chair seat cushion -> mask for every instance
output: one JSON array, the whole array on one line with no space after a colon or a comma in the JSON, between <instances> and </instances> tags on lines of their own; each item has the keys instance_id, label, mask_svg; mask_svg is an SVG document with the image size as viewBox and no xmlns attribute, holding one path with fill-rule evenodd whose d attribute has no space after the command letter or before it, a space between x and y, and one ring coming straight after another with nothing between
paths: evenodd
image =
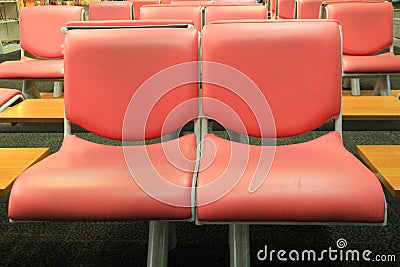
<instances>
[{"instance_id":1,"label":"chair seat cushion","mask_svg":"<svg viewBox=\"0 0 400 267\"><path fill-rule=\"evenodd\" d=\"M146 152L157 172L152 171L151 167L144 165L142 159L147 156L142 153L144 146L130 147L104 145L90 142L72 135L66 136L60 150L25 171L14 183L9 202L9 218L16 220L87 220L98 221L131 220L186 219L191 217L191 189L195 158L196 144L195 135L192 134L161 144L146 145ZM159 191L153 192L165 200L172 198L177 199L186 206L182 207L166 204L154 198L142 190L137 183L137 179L155 180L154 189ZM185 158L190 159L189 164L184 168L177 167L163 154L163 149L169 150L177 145ZM157 179L161 178L154 175L160 175L167 181L184 188L184 190L173 191L157 186ZM149 174L145 177L133 177L128 169L133 167L141 169L137 172ZM124 149L128 150L129 157L124 158ZM169 152L177 154L177 151Z\"/></svg>"},{"instance_id":2,"label":"chair seat cushion","mask_svg":"<svg viewBox=\"0 0 400 267\"><path fill-rule=\"evenodd\" d=\"M378 179L356 158L344 148L339 133L332 132L311 141L293 145L277 146L270 171L261 186L255 191L249 194L249 185L257 165L260 152L265 153L265 147L242 144L228 141L212 135L206 135L204 149L202 156L198 178L197 191L198 220L208 222L320 222L383 223L386 211L384 194ZM211 196L218 190L216 182L228 189L227 184L238 178L241 178L228 194ZM241 153L242 157L242 163L235 163L227 169L229 161L233 159L234 153ZM271 164L262 161L258 167L262 171L267 171ZM226 181L216 181L220 176ZM213 181L214 185L208 187ZM227 176L221 176L225 172Z\"/></svg>"},{"instance_id":3,"label":"chair seat cushion","mask_svg":"<svg viewBox=\"0 0 400 267\"><path fill-rule=\"evenodd\" d=\"M393 53L389 52L384 54L369 56L357 56L343 55L343 69L344 73L396 73L400 72L400 56Z\"/></svg>"},{"instance_id":4,"label":"chair seat cushion","mask_svg":"<svg viewBox=\"0 0 400 267\"><path fill-rule=\"evenodd\" d=\"M21 99L24 99L24 97L21 91L14 89L2 89L4 88L0 89L0 107L2 106L10 100L14 98L16 96L20 96Z\"/></svg>"},{"instance_id":5,"label":"chair seat cushion","mask_svg":"<svg viewBox=\"0 0 400 267\"><path fill-rule=\"evenodd\" d=\"M18 61L7 61L0 64L0 79L63 79L63 75L62 71L63 67L63 59L39 60L33 59L29 59L25 57Z\"/></svg>"}]
</instances>

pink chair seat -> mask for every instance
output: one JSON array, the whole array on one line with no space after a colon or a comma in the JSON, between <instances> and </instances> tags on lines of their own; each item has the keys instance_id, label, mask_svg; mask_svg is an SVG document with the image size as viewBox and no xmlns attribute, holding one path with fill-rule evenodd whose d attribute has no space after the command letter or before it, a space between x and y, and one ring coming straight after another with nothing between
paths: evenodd
<instances>
[{"instance_id":1,"label":"pink chair seat","mask_svg":"<svg viewBox=\"0 0 400 267\"><path fill-rule=\"evenodd\" d=\"M364 56L357 56L343 55L343 69L345 73L400 73L400 56L396 55L392 52L388 52L380 55Z\"/></svg>"},{"instance_id":2,"label":"pink chair seat","mask_svg":"<svg viewBox=\"0 0 400 267\"><path fill-rule=\"evenodd\" d=\"M29 59L24 57L19 61L7 61L0 64L0 79L63 79L63 75L62 71L63 65L63 59L55 59L43 60Z\"/></svg>"},{"instance_id":3,"label":"pink chair seat","mask_svg":"<svg viewBox=\"0 0 400 267\"><path fill-rule=\"evenodd\" d=\"M344 148L339 133L332 132L321 137L305 143L277 147L276 152L270 172L259 189L253 193L249 193L248 188L258 161L258 155L263 148L259 146L250 146L249 159L246 170L237 185L226 195L212 203L198 207L198 221L216 222L256 221L269 222L355 222L378 223L384 222L385 213L384 194L378 180L370 171L349 152ZM203 155L216 155L212 164L198 174L198 188L216 180L226 168L231 156L232 145L237 153L242 150L242 156L247 158L247 145L228 141L209 134L206 137ZM197 205L202 205L212 192L212 190L197 190ZM270 166L261 162L259 168L265 168ZM236 171L239 176L243 172L239 167ZM214 149L219 152L213 153Z\"/></svg>"},{"instance_id":4,"label":"pink chair seat","mask_svg":"<svg viewBox=\"0 0 400 267\"><path fill-rule=\"evenodd\" d=\"M163 178L175 184L187 187L189 190L183 190L181 195L173 195L174 199L181 199L182 203L187 203L186 207L178 207L165 204L151 197L142 190L132 177L126 164L122 146L112 146L92 143L71 135L67 135L60 150L32 167L22 174L14 184L9 203L9 218L17 220L98 220L181 219L191 218L191 198L190 194L193 172L181 170L171 164L162 152L163 146L178 142L184 156L192 160L194 169L196 145L195 135L191 134L163 144L147 145L147 151L152 161ZM167 189L159 192L164 199L169 199L171 194ZM135 151L138 147L125 148ZM159 178L150 176L145 179Z\"/></svg>"},{"instance_id":5,"label":"pink chair seat","mask_svg":"<svg viewBox=\"0 0 400 267\"><path fill-rule=\"evenodd\" d=\"M1 107L5 104L10 100L17 96L20 96L22 100L24 97L20 90L12 89L0 89L0 107Z\"/></svg>"}]
</instances>

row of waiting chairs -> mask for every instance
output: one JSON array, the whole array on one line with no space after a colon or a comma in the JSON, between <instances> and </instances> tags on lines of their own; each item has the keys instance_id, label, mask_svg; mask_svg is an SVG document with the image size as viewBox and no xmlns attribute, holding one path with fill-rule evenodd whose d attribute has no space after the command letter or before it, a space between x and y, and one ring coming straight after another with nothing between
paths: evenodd
<instances>
[{"instance_id":1,"label":"row of waiting chairs","mask_svg":"<svg viewBox=\"0 0 400 267\"><path fill-rule=\"evenodd\" d=\"M313 0L311 1L299 2L295 12L302 12L307 15L298 18L316 19L320 18L320 13L325 13L324 17L338 20L343 27L344 41L344 47L343 68L344 76L350 80L353 95L360 95L360 77L377 77L377 81L373 95L390 95L390 75L400 75L400 57L394 55L393 50L393 7L390 2L378 1L369 2L355 1L334 1L326 2ZM231 19L266 19L268 15L266 6L227 6L203 5L204 15L202 19L202 7L195 4L190 5L188 1L186 6L173 6L169 5L149 6L142 6L141 11L141 19L192 19L196 28L200 31L203 26L217 20ZM379 57L375 55L389 48L389 53L382 53ZM278 18L293 18L293 16L282 16Z\"/></svg>"},{"instance_id":2,"label":"row of waiting chairs","mask_svg":"<svg viewBox=\"0 0 400 267\"><path fill-rule=\"evenodd\" d=\"M187 1L184 5L180 0L176 4L181 6L162 5L156 6L145 6L141 8L142 19L175 19L179 18L192 19L196 28L201 31L202 26L216 20L231 19L266 19L271 12L275 18L284 19L298 18L303 19L334 18L338 20L342 25L346 25L344 31L345 38L344 61L344 76L349 77L353 95L360 95L360 77L378 77L374 91L374 95L390 95L390 74L397 76L400 70L399 57L395 57L393 51L393 8L391 2L375 1L369 2L359 1L333 1L311 0L283 0L267 2L268 10L266 6L216 6L211 4ZM384 58L372 56L388 48L391 52L383 54ZM200 7L204 8L204 16L201 20ZM321 13L326 13L323 18ZM104 3L103 8L108 5ZM370 56L367 58L359 56Z\"/></svg>"},{"instance_id":3,"label":"row of waiting chairs","mask_svg":"<svg viewBox=\"0 0 400 267\"><path fill-rule=\"evenodd\" d=\"M360 95L359 77L379 77L373 94L390 95L390 75L398 75L400 71L400 58L393 53L393 5L388 2L337 2L325 4L326 17L338 20L343 27L344 40L343 75L351 80L353 95ZM63 76L62 44L65 36L60 32L60 27L66 25L68 21L78 21L84 18L83 7L53 6L45 7L30 7L21 9L20 15L21 41L22 52L20 61L7 62L0 65L0 79L19 79L24 80L22 92L29 97L26 87L27 81L44 79L62 82ZM196 29L201 30L203 26L217 20L231 19L267 19L267 10L265 5L224 5L218 6L212 5L204 7L186 4L188 5L142 5L141 10L141 20L158 19L191 20ZM117 7L133 5L129 2L99 2L97 13L97 19L105 19L109 15L108 19L115 19L122 11ZM389 46L389 52L377 56L376 54ZM25 57L25 50L37 58ZM54 96L61 96L61 91L54 92ZM45 58L50 60L37 60ZM95 8L91 12L96 13ZM374 20L370 19L374 15Z\"/></svg>"},{"instance_id":4,"label":"row of waiting chairs","mask_svg":"<svg viewBox=\"0 0 400 267\"><path fill-rule=\"evenodd\" d=\"M271 4L272 8L271 9L276 18L283 19L317 19L321 17L321 7L323 3L334 2L335 0L331 1L321 0L274 0ZM365 0L351 0L347 2L362 2Z\"/></svg>"},{"instance_id":5,"label":"row of waiting chairs","mask_svg":"<svg viewBox=\"0 0 400 267\"><path fill-rule=\"evenodd\" d=\"M390 75L398 75L400 71L400 57L394 56L393 35L393 7L390 2L378 1L364 1L360 0L342 1L304 0L278 0L272 6L276 8L272 11L280 19L312 19L325 18L335 19L339 21L343 28L344 39L343 60L343 67L344 77L349 77L351 90L353 95L360 95L360 77L377 77L377 82L374 89L373 95L390 95ZM375 56L379 53L379 57Z\"/></svg>"},{"instance_id":6,"label":"row of waiting chairs","mask_svg":"<svg viewBox=\"0 0 400 267\"><path fill-rule=\"evenodd\" d=\"M373 173L343 147L341 136L341 81L342 75L340 26L334 21L295 21L273 20L261 22L245 22L210 24L205 26L202 32L202 62L199 62L198 30L192 28L170 27L75 28L67 31L65 42L65 120L67 126L73 123L99 136L122 141L123 146L113 146L94 143L72 135L69 126L60 150L26 170L17 179L10 194L8 214L11 221L113 221L150 220L148 258L148 266L165 266L168 261L168 240L174 240L170 235L172 221L193 221L199 224L230 224L229 244L231 253L231 266L250 266L249 223L280 224L386 224L386 203L381 185ZM231 131L246 136L261 137L266 143L262 147L223 139L207 132L208 119L213 119ZM335 120L335 131L308 142L291 145L275 146L276 138L296 136L310 131L331 119ZM166 141L162 138L170 135L194 120L194 132ZM133 146L131 142L159 138L161 143ZM203 85L199 91L199 76Z\"/></svg>"},{"instance_id":7,"label":"row of waiting chairs","mask_svg":"<svg viewBox=\"0 0 400 267\"><path fill-rule=\"evenodd\" d=\"M72 20L83 20L84 16L84 11L83 7L62 6L40 6L36 7L27 7L21 8L19 15L20 34L21 56L20 60L14 61L7 61L0 64L0 79L4 79L23 80L22 89L23 94L27 97L31 97L31 93L29 90L32 85L31 81L51 80L56 82L54 96L59 97L62 93L62 88L61 84L63 80L63 50L62 48L65 36L60 30L61 26Z\"/></svg>"},{"instance_id":8,"label":"row of waiting chairs","mask_svg":"<svg viewBox=\"0 0 400 267\"><path fill-rule=\"evenodd\" d=\"M238 5L242 6L255 5L261 5L252 0L245 0L235 1L231 0L203 1L181 1L161 2L157 0L135 0L131 1L111 1L89 2L89 12L88 16L89 20L104 20L117 19L121 20L132 19L141 19L140 11L142 6L157 5L164 6L173 5L178 6L187 5L210 6L228 6Z\"/></svg>"},{"instance_id":9,"label":"row of waiting chairs","mask_svg":"<svg viewBox=\"0 0 400 267\"><path fill-rule=\"evenodd\" d=\"M21 60L15 61L11 61L0 64L0 79L8 79L23 80L22 91L24 95L28 98L32 96L28 90L32 85L31 81L50 80L57 82L53 96L59 97L62 93L63 70L63 54L62 47L65 35L59 30L70 21L82 21L84 18L84 10L82 7L60 6L41 6L39 7L26 7L21 9L20 14L20 19ZM201 8L188 6L184 7L178 6L172 10L161 10L155 7L143 9L143 17L146 19L156 18L157 19L185 19L190 20L194 24L196 28L201 29L202 25L202 13ZM91 11L94 20L103 19L130 19L130 10L132 3L124 2L106 2L106 9L103 2L99 2L100 5L96 5L94 1ZM266 18L266 10L264 6L256 6L252 7L242 7L249 11L242 15L242 10L232 8L237 11L227 10L222 12L230 12L230 18L234 12L233 18L240 18L248 16L252 18ZM128 13L124 13L128 6ZM25 51L29 52L27 57ZM211 13L209 18L213 16Z\"/></svg>"},{"instance_id":10,"label":"row of waiting chairs","mask_svg":"<svg viewBox=\"0 0 400 267\"><path fill-rule=\"evenodd\" d=\"M169 5L143 5L140 9L140 20L155 19L180 19L191 20L197 30L201 31L203 26L217 20L236 19L267 19L267 7L263 5L215 5L197 4L199 3L186 2L185 6L181 4ZM132 7L132 3L122 2L110 2L94 2L90 6L90 20L124 20L129 19L128 16ZM119 6L120 10L118 12L119 16L111 10L117 11L114 6ZM121 9L125 9L124 13Z\"/></svg>"}]
</instances>

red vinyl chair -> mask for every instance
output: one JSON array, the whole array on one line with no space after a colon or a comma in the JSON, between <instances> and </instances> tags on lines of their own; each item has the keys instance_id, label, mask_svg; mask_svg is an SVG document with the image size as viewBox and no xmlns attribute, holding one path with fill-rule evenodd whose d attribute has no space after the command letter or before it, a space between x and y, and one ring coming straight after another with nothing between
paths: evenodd
<instances>
[{"instance_id":1,"label":"red vinyl chair","mask_svg":"<svg viewBox=\"0 0 400 267\"><path fill-rule=\"evenodd\" d=\"M205 25L206 25L213 21L220 20L228 20L249 19L267 19L267 7L263 5L259 5L241 6L240 5L234 6L220 6L207 6L205 9Z\"/></svg>"},{"instance_id":2,"label":"red vinyl chair","mask_svg":"<svg viewBox=\"0 0 400 267\"><path fill-rule=\"evenodd\" d=\"M0 112L1 112L7 108L7 107L12 106L21 102L26 99L25 98L24 96L21 92L21 91L13 89L0 89Z\"/></svg>"},{"instance_id":3,"label":"red vinyl chair","mask_svg":"<svg viewBox=\"0 0 400 267\"><path fill-rule=\"evenodd\" d=\"M348 2L327 2L324 9L327 18L338 20L343 29L343 78L351 78L352 90L352 95L360 95L360 89L359 78L366 77L374 77L378 79L374 89L374 95L390 95L390 75L400 75L400 56L394 54L393 49L393 7L391 2ZM381 53L384 49L389 49L389 52Z\"/></svg>"},{"instance_id":4,"label":"red vinyl chair","mask_svg":"<svg viewBox=\"0 0 400 267\"><path fill-rule=\"evenodd\" d=\"M317 19L321 18L322 14L321 13L323 3L334 2L355 2L372 1L376 1L374 0L332 0L328 1L320 0L296 0L295 3L295 18L302 19ZM381 0L376 0L379 1Z\"/></svg>"},{"instance_id":5,"label":"red vinyl chair","mask_svg":"<svg viewBox=\"0 0 400 267\"><path fill-rule=\"evenodd\" d=\"M135 20L139 20L140 18L140 8L145 5L155 5L160 4L160 1L158 0L134 0L132 1L133 5L134 17Z\"/></svg>"},{"instance_id":6,"label":"red vinyl chair","mask_svg":"<svg viewBox=\"0 0 400 267\"><path fill-rule=\"evenodd\" d=\"M131 20L134 18L133 7L133 3L129 1L101 1L97 2L89 2L89 19L92 20Z\"/></svg>"},{"instance_id":7,"label":"red vinyl chair","mask_svg":"<svg viewBox=\"0 0 400 267\"><path fill-rule=\"evenodd\" d=\"M202 7L215 5L216 4L212 1L201 1L203 0L195 1L190 1L176 0L172 0L170 3L170 5L181 6L198 6Z\"/></svg>"},{"instance_id":8,"label":"red vinyl chair","mask_svg":"<svg viewBox=\"0 0 400 267\"><path fill-rule=\"evenodd\" d=\"M68 30L77 29L98 29L102 28L107 29L116 28L114 29L122 28L126 28L145 27L149 28L153 27L158 28L163 27L167 27L194 28L193 22L190 20L184 20L162 19L155 19L153 20L116 20L94 21L74 21L68 22L62 30L65 34Z\"/></svg>"},{"instance_id":9,"label":"red vinyl chair","mask_svg":"<svg viewBox=\"0 0 400 267\"><path fill-rule=\"evenodd\" d=\"M192 28L122 28L117 29L77 29L67 31L65 42L65 137L61 149L20 175L14 184L10 194L8 216L13 221L61 221L111 221L150 220L148 266L167 266L168 221L193 220L192 188L196 158L196 134L188 134L166 142L164 136L170 134L198 116L198 83L183 84L183 80L198 81L198 31ZM122 140L123 146L99 144L75 136L70 133L71 122L97 135L108 139ZM162 136L162 143L132 145L132 141L153 139ZM168 189L170 184L175 184L178 189L174 191ZM176 165L177 156L185 165ZM185 62L197 62L186 67Z\"/></svg>"},{"instance_id":10,"label":"red vinyl chair","mask_svg":"<svg viewBox=\"0 0 400 267\"><path fill-rule=\"evenodd\" d=\"M202 6L191 6L169 5L147 5L141 7L140 16L141 19L160 19L189 20L193 21L195 28L199 31L201 31L202 25Z\"/></svg>"},{"instance_id":11,"label":"red vinyl chair","mask_svg":"<svg viewBox=\"0 0 400 267\"><path fill-rule=\"evenodd\" d=\"M318 19L320 18L320 14L321 6L323 2L323 0L296 0L295 3L295 18L300 19Z\"/></svg>"},{"instance_id":12,"label":"red vinyl chair","mask_svg":"<svg viewBox=\"0 0 400 267\"><path fill-rule=\"evenodd\" d=\"M20 29L21 61L7 61L0 64L0 79L14 79L23 80L22 91L29 98L26 86L28 81L51 80L56 81L53 95L57 97L61 95L63 75L62 71L63 63L62 45L64 40L64 35L60 30L68 21L77 20L82 20L84 13L83 7L71 6L35 6L21 8L19 17ZM31 54L32 56L25 55L25 51Z\"/></svg>"},{"instance_id":13,"label":"red vinyl chair","mask_svg":"<svg viewBox=\"0 0 400 267\"><path fill-rule=\"evenodd\" d=\"M279 0L278 3L277 13L277 17L281 19L294 19L295 17L295 9L296 1L294 0Z\"/></svg>"},{"instance_id":14,"label":"red vinyl chair","mask_svg":"<svg viewBox=\"0 0 400 267\"><path fill-rule=\"evenodd\" d=\"M202 66L203 74L203 112L205 118L211 118L231 131L242 135L263 138L262 146L250 145L246 142L237 142L220 138L212 134L206 134L202 141L204 145L200 162L196 193L197 223L227 223L230 228L229 240L231 255L231 266L250 266L248 225L252 223L285 224L386 224L386 205L384 193L377 177L343 146L341 135L341 45L339 25L334 21L313 20L301 21L272 20L262 23L232 23L206 25L202 32L202 49L204 62ZM335 120L335 130L309 142L275 146L274 138L292 137L308 132L331 119ZM206 119L202 124L203 129L207 129Z\"/></svg>"}]
</instances>

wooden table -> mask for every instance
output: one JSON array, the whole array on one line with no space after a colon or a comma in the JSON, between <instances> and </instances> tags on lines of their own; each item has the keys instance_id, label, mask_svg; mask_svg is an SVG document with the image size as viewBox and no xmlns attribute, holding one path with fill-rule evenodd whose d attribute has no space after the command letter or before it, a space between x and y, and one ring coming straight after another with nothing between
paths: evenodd
<instances>
[{"instance_id":1,"label":"wooden table","mask_svg":"<svg viewBox=\"0 0 400 267\"><path fill-rule=\"evenodd\" d=\"M56 98L54 99L28 99L12 107L7 108L7 109L0 113L0 122L10 123L11 122L63 122L64 116L64 99L60 98Z\"/></svg>"},{"instance_id":2,"label":"wooden table","mask_svg":"<svg viewBox=\"0 0 400 267\"><path fill-rule=\"evenodd\" d=\"M400 120L400 100L399 100L393 96L342 96L342 110L343 120Z\"/></svg>"},{"instance_id":3,"label":"wooden table","mask_svg":"<svg viewBox=\"0 0 400 267\"><path fill-rule=\"evenodd\" d=\"M0 196L5 196L10 192L12 184L19 175L25 170L32 165L45 158L50 154L50 148L0 148Z\"/></svg>"},{"instance_id":4,"label":"wooden table","mask_svg":"<svg viewBox=\"0 0 400 267\"><path fill-rule=\"evenodd\" d=\"M358 145L357 148L358 153L370 169L374 172L378 174L378 176L384 185L390 192L394 197L400 197L400 145Z\"/></svg>"},{"instance_id":5,"label":"wooden table","mask_svg":"<svg viewBox=\"0 0 400 267\"><path fill-rule=\"evenodd\" d=\"M391 95L395 97L398 97L399 93L400 95L400 90L391 90Z\"/></svg>"},{"instance_id":6,"label":"wooden table","mask_svg":"<svg viewBox=\"0 0 400 267\"><path fill-rule=\"evenodd\" d=\"M363 96L372 96L373 90L360 90L360 95ZM392 88L391 92L391 96L397 97L400 92L400 90L393 90ZM342 90L342 95L345 96L351 96L351 90Z\"/></svg>"}]
</instances>

